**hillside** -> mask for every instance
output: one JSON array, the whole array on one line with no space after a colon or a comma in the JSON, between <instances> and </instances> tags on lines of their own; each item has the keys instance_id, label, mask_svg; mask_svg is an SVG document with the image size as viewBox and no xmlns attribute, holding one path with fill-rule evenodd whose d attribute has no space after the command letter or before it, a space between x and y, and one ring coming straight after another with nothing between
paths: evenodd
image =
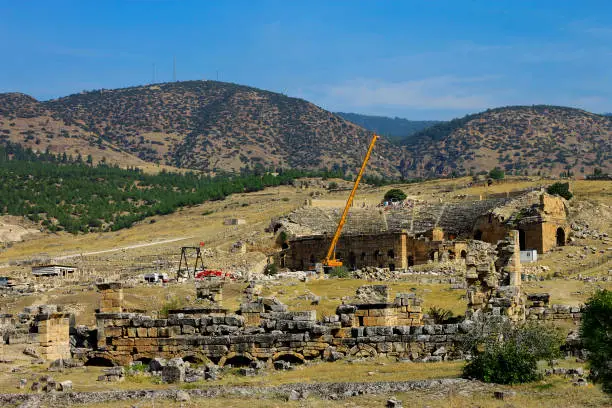
<instances>
[{"instance_id":1,"label":"hillside","mask_svg":"<svg viewBox=\"0 0 612 408\"><path fill-rule=\"evenodd\" d=\"M17 93L0 94L0 142L7 142L18 143L25 147L41 152L47 151L54 154L66 154L75 158L81 155L84 161L90 154L93 162L105 161L123 166L138 167L145 169L152 165L118 148L112 144L102 139L98 135L83 128L73 123L67 123L60 118L58 114L46 105L29 96Z\"/></svg>"},{"instance_id":2,"label":"hillside","mask_svg":"<svg viewBox=\"0 0 612 408\"><path fill-rule=\"evenodd\" d=\"M352 113L336 112L337 115L347 120L368 130L375 132L380 135L388 138L393 141L398 141L403 140L412 135L431 126L441 123L441 121L415 121L397 117L391 117L367 115Z\"/></svg>"},{"instance_id":3,"label":"hillside","mask_svg":"<svg viewBox=\"0 0 612 408\"><path fill-rule=\"evenodd\" d=\"M612 119L570 107L541 106L516 106L493 109L436 125L417 133L403 143L408 151L405 159L400 165L402 173L409 176L424 176L458 174L488 170L497 166L515 174L538 174L558 175L569 170L576 176L590 174L594 168L612 169Z\"/></svg>"},{"instance_id":4,"label":"hillside","mask_svg":"<svg viewBox=\"0 0 612 408\"><path fill-rule=\"evenodd\" d=\"M42 104L64 121L94 134L143 160L205 171L236 171L246 167L316 169L335 166L354 172L361 162L370 138L369 132L304 100L245 86L212 81L188 81L112 90L102 90L72 95ZM380 157L389 157L391 145L383 140L378 145L369 170L373 173L398 176L397 171L389 160Z\"/></svg>"}]
</instances>

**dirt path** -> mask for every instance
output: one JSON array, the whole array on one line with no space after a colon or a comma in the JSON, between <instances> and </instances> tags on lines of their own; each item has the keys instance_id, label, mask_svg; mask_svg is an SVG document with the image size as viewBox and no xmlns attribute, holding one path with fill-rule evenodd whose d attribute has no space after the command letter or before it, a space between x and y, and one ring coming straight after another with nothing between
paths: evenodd
<instances>
[{"instance_id":1,"label":"dirt path","mask_svg":"<svg viewBox=\"0 0 612 408\"><path fill-rule=\"evenodd\" d=\"M187 237L182 237L147 243L136 244L98 251L86 252L75 254L61 256L57 257L53 257L53 259L58 260L64 260L82 256L98 255L98 254L114 252L124 250L146 247L174 242L189 239L194 237L192 236L185 236Z\"/></svg>"}]
</instances>

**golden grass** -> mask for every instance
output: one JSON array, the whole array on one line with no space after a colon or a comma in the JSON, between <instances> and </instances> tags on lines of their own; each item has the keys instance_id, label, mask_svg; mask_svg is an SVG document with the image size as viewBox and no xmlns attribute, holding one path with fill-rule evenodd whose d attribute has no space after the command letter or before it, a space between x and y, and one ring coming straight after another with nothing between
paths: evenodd
<instances>
[{"instance_id":1,"label":"golden grass","mask_svg":"<svg viewBox=\"0 0 612 408\"><path fill-rule=\"evenodd\" d=\"M389 395L366 395L348 398L338 401L331 401L310 397L302 401L287 401L281 396L264 398L260 397L249 398L225 397L209 399L193 398L188 402L179 402L172 400L140 400L108 402L98 404L78 405L78 407L103 407L108 408L139 407L150 407L154 406L190 408L194 407L227 408L299 407L322 408L332 406L341 406L355 408L383 407L388 399L392 396L402 401L407 406L438 408L471 408L475 407L486 408L505 408L512 407L541 408L608 407L612 406L612 400L602 392L600 387L591 385L578 388L572 385L568 379L554 376L541 381L517 386L505 386L489 385L482 390L456 389L452 387L444 390L434 388L430 390L419 390ZM504 401L495 399L493 394L495 390L511 390L516 392L516 396Z\"/></svg>"}]
</instances>

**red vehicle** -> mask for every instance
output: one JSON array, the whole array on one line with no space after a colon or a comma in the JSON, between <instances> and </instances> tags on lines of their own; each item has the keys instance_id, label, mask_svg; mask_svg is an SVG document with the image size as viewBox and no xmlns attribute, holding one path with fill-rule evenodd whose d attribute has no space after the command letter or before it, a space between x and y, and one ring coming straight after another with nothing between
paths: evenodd
<instances>
[{"instance_id":1,"label":"red vehicle","mask_svg":"<svg viewBox=\"0 0 612 408\"><path fill-rule=\"evenodd\" d=\"M196 279L205 279L211 277L216 277L222 279L228 279L235 280L235 278L232 274L228 272L224 272L220 270L204 270L196 273L195 278Z\"/></svg>"}]
</instances>

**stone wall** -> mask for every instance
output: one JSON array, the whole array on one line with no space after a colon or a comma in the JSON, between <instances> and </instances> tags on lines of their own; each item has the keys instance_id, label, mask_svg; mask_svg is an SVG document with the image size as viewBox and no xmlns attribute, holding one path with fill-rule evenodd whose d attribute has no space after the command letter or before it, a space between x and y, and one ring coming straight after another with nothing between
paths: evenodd
<instances>
[{"instance_id":1,"label":"stone wall","mask_svg":"<svg viewBox=\"0 0 612 408\"><path fill-rule=\"evenodd\" d=\"M346 234L341 235L337 245L336 256L350 269L360 269L366 267L383 267L395 270L407 269L409 266L428 263L426 262L433 261L464 258L466 253L467 243L463 241L437 241L424 236L417 238L404 231L400 232L388 232L372 234L360 234L356 235ZM288 248L278 255L278 261L282 267L286 267L294 270L306 270L313 267L315 263L320 262L325 256L331 241L331 235L319 235L292 239L288 243ZM438 238L444 233L438 228L435 234Z\"/></svg>"},{"instance_id":2,"label":"stone wall","mask_svg":"<svg viewBox=\"0 0 612 408\"><path fill-rule=\"evenodd\" d=\"M151 359L156 357L169 358L180 357L187 360L220 364L244 365L257 359L269 363L283 359L298 363L308 359L334 360L348 356L390 356L422 361L436 361L461 357L455 346L469 325L423 325L420 302L413 294L399 294L392 302L388 297L388 288L380 285L361 287L350 304L339 305L336 314L318 321L315 311L288 311L286 306L271 298L257 298L242 304L238 314L219 308L186 309L171 311L167 318L156 319L142 314L126 313L96 313L98 336L97 349L87 353L86 358L105 358L117 364L125 365L133 361ZM252 320L254 314L258 315L257 323Z\"/></svg>"}]
</instances>

